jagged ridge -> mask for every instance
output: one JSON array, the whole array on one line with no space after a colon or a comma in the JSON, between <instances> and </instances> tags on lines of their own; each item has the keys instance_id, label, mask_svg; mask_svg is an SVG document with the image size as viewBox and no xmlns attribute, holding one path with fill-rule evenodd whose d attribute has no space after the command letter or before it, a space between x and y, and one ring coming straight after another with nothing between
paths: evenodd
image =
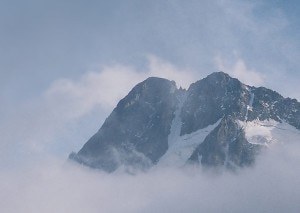
<instances>
[{"instance_id":1,"label":"jagged ridge","mask_svg":"<svg viewBox=\"0 0 300 213\"><path fill-rule=\"evenodd\" d=\"M119 168L131 168L146 169L154 165L159 164L164 155L171 156L175 153L186 156L180 158L184 161L200 163L206 166L224 166L231 168L253 165L256 155L263 145L258 144L252 144L247 141L243 127L239 125L239 121L247 122L257 120L272 120L286 123L300 129L300 104L297 100L283 97L274 91L261 87L257 88L242 84L238 79L232 78L227 74L222 72L216 72L192 84L188 90L177 89L175 82L164 79L151 77L135 86L125 98L121 100L99 130L83 147L78 153L72 153L69 158L93 168L98 168L110 172L114 171ZM216 127L201 138L192 135L198 131L218 123ZM172 144L177 144L178 149L171 150ZM189 142L189 138L193 137L193 142ZM185 143L189 145L187 150Z\"/></svg>"}]
</instances>

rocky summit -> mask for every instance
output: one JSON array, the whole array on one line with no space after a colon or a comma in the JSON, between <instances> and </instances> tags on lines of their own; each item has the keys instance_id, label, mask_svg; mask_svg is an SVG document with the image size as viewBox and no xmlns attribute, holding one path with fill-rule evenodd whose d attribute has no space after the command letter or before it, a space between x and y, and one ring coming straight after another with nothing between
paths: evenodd
<instances>
[{"instance_id":1,"label":"rocky summit","mask_svg":"<svg viewBox=\"0 0 300 213\"><path fill-rule=\"evenodd\" d=\"M254 87L246 85L222 72L216 72L194 83L186 90L177 87L175 82L160 78L153 77L149 78L135 86L126 97L120 101L96 134L90 138L78 153L71 153L69 158L84 165L110 172L123 169L130 171L131 169L146 170L154 166L173 166L180 167L190 164L198 164L204 167L222 167L232 169L253 165L255 158L263 148L268 147L273 143L284 142L294 139L300 140L300 103L295 99L285 98L276 92L263 87Z\"/></svg>"}]
</instances>

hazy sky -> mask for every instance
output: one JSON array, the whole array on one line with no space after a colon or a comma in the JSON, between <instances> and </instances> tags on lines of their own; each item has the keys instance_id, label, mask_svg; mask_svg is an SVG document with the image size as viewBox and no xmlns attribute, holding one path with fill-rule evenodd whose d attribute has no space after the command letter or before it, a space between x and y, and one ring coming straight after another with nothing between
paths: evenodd
<instances>
[{"instance_id":1,"label":"hazy sky","mask_svg":"<svg viewBox=\"0 0 300 213\"><path fill-rule=\"evenodd\" d=\"M159 76L175 80L180 85L184 87L214 71L222 70L250 85L263 86L276 90L285 96L300 99L300 21L300 2L295 0L284 1L280 0L187 0L153 0L149 1L131 0L74 0L70 1L46 0L0 0L0 98L1 102L0 113L0 169L7 179L13 177L7 171L35 166L39 167L39 162L49 159L65 160L71 151L78 151L88 138L98 130L119 99L126 95L135 84L150 76ZM53 178L70 178L70 174L57 175ZM31 172L28 179L33 175L44 176L39 173ZM13 185L17 178L9 182L5 187ZM51 181L51 177L45 181L42 177L40 184ZM33 198L39 194L37 189L33 194ZM24 189L23 194L31 193ZM151 188L151 180L147 188ZM83 193L89 193L86 188ZM141 183L146 180L140 178Z\"/></svg>"},{"instance_id":2,"label":"hazy sky","mask_svg":"<svg viewBox=\"0 0 300 213\"><path fill-rule=\"evenodd\" d=\"M238 59L242 59L248 67L267 77L266 84L275 88L280 88L286 95L295 96L289 87L283 88L281 83L276 82L284 77L286 81L295 83L295 78L299 76L299 40L300 26L299 19L300 3L294 0L286 1L260 1L192 0L187 1L173 0L162 0L141 1L137 0L83 1L79 0L71 1L45 1L37 0L19 1L0 1L0 37L1 97L10 109L10 103L18 103L35 97L47 89L54 80L61 78L77 78L91 69L101 70L96 68L100 65L120 64L133 66L140 70L147 65L147 55L154 55L177 66L192 68L199 78L216 70L215 57L221 57L227 64L230 69Z\"/></svg>"},{"instance_id":3,"label":"hazy sky","mask_svg":"<svg viewBox=\"0 0 300 213\"><path fill-rule=\"evenodd\" d=\"M300 29L300 4L296 1L255 1L227 0L205 1L194 0L184 1L177 0L167 1L156 0L146 1L133 0L87 1L40 1L17 1L0 1L0 94L1 104L0 113L1 119L0 123L2 139L1 147L8 156L10 151L32 156L32 149L39 153L42 149L48 153L59 153L62 158L73 150L77 150L98 128L117 102L121 98L138 82L151 75L164 77L174 80L184 87L214 71L222 70L248 84L269 87L284 95L299 99L300 59L300 43L299 39ZM30 147L28 152L23 151Z\"/></svg>"}]
</instances>

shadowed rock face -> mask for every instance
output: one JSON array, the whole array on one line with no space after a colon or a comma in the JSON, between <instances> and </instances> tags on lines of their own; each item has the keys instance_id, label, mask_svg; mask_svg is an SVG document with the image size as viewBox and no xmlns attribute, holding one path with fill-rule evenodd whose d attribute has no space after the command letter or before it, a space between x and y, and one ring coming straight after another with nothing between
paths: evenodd
<instances>
[{"instance_id":1,"label":"shadowed rock face","mask_svg":"<svg viewBox=\"0 0 300 213\"><path fill-rule=\"evenodd\" d=\"M159 78L149 78L134 87L130 93L123 99L119 102L117 106L106 120L101 128L83 147L77 154L70 155L70 158L94 168L99 168L108 171L113 171L121 165L143 168L147 168L153 164L156 164L159 159L166 151L168 147L168 136L170 132L170 128L177 102L176 95L178 93L175 82Z\"/></svg>"},{"instance_id":2,"label":"shadowed rock face","mask_svg":"<svg viewBox=\"0 0 300 213\"><path fill-rule=\"evenodd\" d=\"M249 113L249 119L252 120L258 118L261 120L272 119L278 121L285 121L291 125L294 126L298 129L300 129L300 103L295 99L285 98L276 92L270 90L263 87L253 88L253 92L256 98L253 101L253 111Z\"/></svg>"},{"instance_id":3,"label":"shadowed rock face","mask_svg":"<svg viewBox=\"0 0 300 213\"><path fill-rule=\"evenodd\" d=\"M192 162L196 162L200 163L205 166L216 166L214 167L223 166L233 169L238 166L239 167L249 166L254 163L255 156L259 151L262 147L259 145L250 144L246 139L243 129L237 124L233 117L229 116L223 118L219 125L215 128L195 150L188 161Z\"/></svg>"},{"instance_id":4,"label":"shadowed rock face","mask_svg":"<svg viewBox=\"0 0 300 213\"><path fill-rule=\"evenodd\" d=\"M183 123L181 131L181 135L188 134L212 124L213 124L226 115L235 115L240 118L246 114L247 106L251 96L249 91L245 89L245 86L237 80L224 73L218 72L220 73L214 73L203 79L191 85L187 92L187 99L182 110L182 121Z\"/></svg>"},{"instance_id":5,"label":"shadowed rock face","mask_svg":"<svg viewBox=\"0 0 300 213\"><path fill-rule=\"evenodd\" d=\"M199 141L199 145L195 148L188 161L208 166L224 166L231 168L247 166L253 164L257 153L261 150L261 145L250 144L246 139L244 130L238 125L238 121L252 121L256 119L265 120L272 119L279 122L284 121L300 130L300 103L294 99L284 98L274 91L261 87L257 88L245 85L236 79L222 72L216 72L192 84L188 90L177 89L175 82L159 78L149 78L135 86L125 98L121 100L99 130L83 147L78 153L72 153L69 158L88 166L111 172L119 168L144 170L158 163L161 157L165 154L169 147L168 138L175 115L179 110L180 129L178 137L195 132L219 121L219 125L207 135L204 141Z\"/></svg>"}]
</instances>

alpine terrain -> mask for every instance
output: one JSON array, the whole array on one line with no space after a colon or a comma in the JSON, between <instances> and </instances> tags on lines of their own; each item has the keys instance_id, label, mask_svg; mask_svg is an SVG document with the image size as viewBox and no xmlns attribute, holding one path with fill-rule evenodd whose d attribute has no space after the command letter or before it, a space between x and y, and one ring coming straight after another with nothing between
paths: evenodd
<instances>
[{"instance_id":1,"label":"alpine terrain","mask_svg":"<svg viewBox=\"0 0 300 213\"><path fill-rule=\"evenodd\" d=\"M253 165L255 158L260 151L273 143L286 142L290 140L300 140L300 103L295 99L285 98L276 92L266 88L249 86L223 72L216 72L190 85L188 89L177 88L175 82L160 78L153 77L149 78L135 86L126 97L120 101L96 134L89 139L79 152L70 154L69 158L87 166L111 172L124 169L128 171L135 169L145 170L156 165L181 167L187 164L198 164L204 167L223 167L231 169Z\"/></svg>"}]
</instances>

